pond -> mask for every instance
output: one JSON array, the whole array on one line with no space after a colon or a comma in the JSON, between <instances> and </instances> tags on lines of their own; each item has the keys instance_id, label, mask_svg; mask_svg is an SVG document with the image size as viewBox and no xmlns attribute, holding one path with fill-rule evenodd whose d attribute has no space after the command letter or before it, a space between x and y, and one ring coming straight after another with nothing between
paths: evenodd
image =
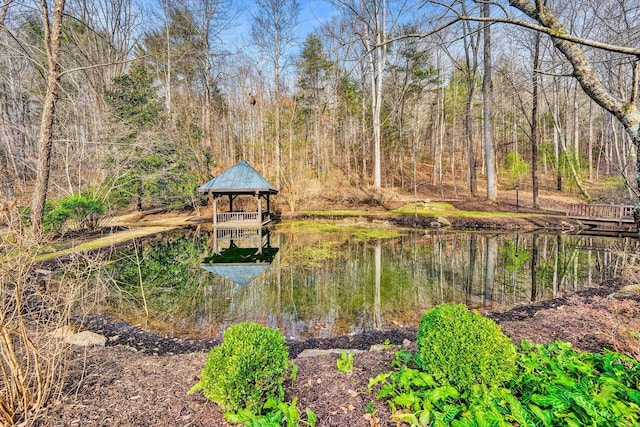
<instances>
[{"instance_id":1,"label":"pond","mask_svg":"<svg viewBox=\"0 0 640 427\"><path fill-rule=\"evenodd\" d=\"M602 238L574 235L429 232L395 232L384 229L365 229L326 224L322 227L286 223L270 229L239 230L182 230L134 244L112 255L95 277L103 286L96 310L102 313L163 335L185 338L218 338L228 325L243 321L253 321L280 329L287 338L328 337L415 325L426 310L441 303L463 303L472 308L499 309L554 297L562 293L595 285L620 273L626 262L638 262L638 240Z\"/></svg>"}]
</instances>

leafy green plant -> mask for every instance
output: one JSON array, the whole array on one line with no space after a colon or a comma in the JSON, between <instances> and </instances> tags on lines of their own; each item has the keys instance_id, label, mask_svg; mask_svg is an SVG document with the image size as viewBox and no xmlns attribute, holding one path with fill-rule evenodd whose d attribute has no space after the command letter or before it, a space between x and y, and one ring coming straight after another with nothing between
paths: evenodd
<instances>
[{"instance_id":1,"label":"leafy green plant","mask_svg":"<svg viewBox=\"0 0 640 427\"><path fill-rule=\"evenodd\" d=\"M354 352L347 352L341 349L340 352L340 357L336 362L338 370L344 373L349 373L353 371L354 363Z\"/></svg>"},{"instance_id":2,"label":"leafy green plant","mask_svg":"<svg viewBox=\"0 0 640 427\"><path fill-rule=\"evenodd\" d=\"M515 370L515 348L509 339L503 333L495 322L477 313L469 312L464 305L441 305L426 312L421 319L417 336L417 360L420 367L431 374L437 382L448 384L462 391L467 390L477 384L492 386L499 386L513 377Z\"/></svg>"},{"instance_id":3,"label":"leafy green plant","mask_svg":"<svg viewBox=\"0 0 640 427\"><path fill-rule=\"evenodd\" d=\"M311 409L307 408L305 412L306 416L306 420L301 419L300 412L297 406L297 398L293 398L292 402L284 402L282 396L279 398L271 398L266 401L262 409L263 414L257 414L247 409L242 409L235 413L224 413L226 420L232 423L241 423L246 427L278 427L282 426L293 427L297 427L301 425L315 426L317 422L317 417Z\"/></svg>"},{"instance_id":4,"label":"leafy green plant","mask_svg":"<svg viewBox=\"0 0 640 427\"><path fill-rule=\"evenodd\" d=\"M542 425L595 426L637 426L640 421L640 363L626 356L606 350L604 354L578 352L572 348L571 344L559 341L543 345L535 345L523 340L517 360L519 373L510 386L520 397L521 401L535 417L537 423Z\"/></svg>"},{"instance_id":5,"label":"leafy green plant","mask_svg":"<svg viewBox=\"0 0 640 427\"><path fill-rule=\"evenodd\" d=\"M503 173L508 180L510 185L514 185L520 183L529 171L529 165L520 155L520 154L514 151L510 151L507 155L504 160L503 167Z\"/></svg>"},{"instance_id":6,"label":"leafy green plant","mask_svg":"<svg viewBox=\"0 0 640 427\"><path fill-rule=\"evenodd\" d=\"M608 352L601 354L576 352L568 343L558 342L537 346L523 340L517 356L517 374L502 387L488 387L477 383L464 392L437 380L429 373L420 370L418 356L403 352L398 352L391 372L384 372L369 381L369 390L377 389L376 396L387 400L395 420L407 423L412 426L441 426L464 427L496 426L547 427L571 426L636 427L640 420L640 362L618 353Z\"/></svg>"},{"instance_id":7,"label":"leafy green plant","mask_svg":"<svg viewBox=\"0 0 640 427\"><path fill-rule=\"evenodd\" d=\"M242 323L229 327L223 334L223 342L210 351L208 359L200 375L200 380L189 390L189 394L202 390L205 396L228 411L235 412L242 410L259 414L267 400L278 398L289 363L288 354L284 338L278 330L251 323Z\"/></svg>"},{"instance_id":8,"label":"leafy green plant","mask_svg":"<svg viewBox=\"0 0 640 427\"><path fill-rule=\"evenodd\" d=\"M290 377L290 381L293 382L296 380L298 371L299 369L299 365L295 364L292 364L291 367Z\"/></svg>"}]
</instances>

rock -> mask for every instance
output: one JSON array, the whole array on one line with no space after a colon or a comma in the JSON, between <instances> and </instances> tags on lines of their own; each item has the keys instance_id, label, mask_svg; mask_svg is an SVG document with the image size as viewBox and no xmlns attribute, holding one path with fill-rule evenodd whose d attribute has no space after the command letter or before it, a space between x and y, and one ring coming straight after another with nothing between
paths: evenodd
<instances>
[{"instance_id":1,"label":"rock","mask_svg":"<svg viewBox=\"0 0 640 427\"><path fill-rule=\"evenodd\" d=\"M103 336L90 331L84 331L68 336L65 340L67 343L78 346L85 347L96 345L97 346L105 346L106 342L106 337Z\"/></svg>"},{"instance_id":2,"label":"rock","mask_svg":"<svg viewBox=\"0 0 640 427\"><path fill-rule=\"evenodd\" d=\"M609 295L610 298L623 299L632 297L640 295L640 284L633 284L622 287L620 290Z\"/></svg>"},{"instance_id":3,"label":"rock","mask_svg":"<svg viewBox=\"0 0 640 427\"><path fill-rule=\"evenodd\" d=\"M375 344L370 347L369 351L374 352L390 351L394 351L399 349L399 346L391 344Z\"/></svg>"},{"instance_id":4,"label":"rock","mask_svg":"<svg viewBox=\"0 0 640 427\"><path fill-rule=\"evenodd\" d=\"M341 349L305 349L297 356L298 358L311 357L322 356L330 354L340 354ZM358 354L364 352L363 350L353 349L349 349L347 350L342 350L348 353Z\"/></svg>"},{"instance_id":5,"label":"rock","mask_svg":"<svg viewBox=\"0 0 640 427\"><path fill-rule=\"evenodd\" d=\"M438 217L437 220L437 222L441 224L441 226L446 227L451 226L451 224L449 220L447 218L443 217Z\"/></svg>"},{"instance_id":6,"label":"rock","mask_svg":"<svg viewBox=\"0 0 640 427\"><path fill-rule=\"evenodd\" d=\"M442 217L439 217L434 220L429 222L429 227L432 228L436 228L447 227L451 226L451 225L450 221L446 218Z\"/></svg>"},{"instance_id":7,"label":"rock","mask_svg":"<svg viewBox=\"0 0 640 427\"><path fill-rule=\"evenodd\" d=\"M53 338L60 339L64 339L66 340L67 338L75 333L74 329L70 326L69 325L65 325L56 329L50 333Z\"/></svg>"},{"instance_id":8,"label":"rock","mask_svg":"<svg viewBox=\"0 0 640 427\"><path fill-rule=\"evenodd\" d=\"M44 269L38 269L34 270L35 273L41 276L51 276L54 272L55 271Z\"/></svg>"}]
</instances>

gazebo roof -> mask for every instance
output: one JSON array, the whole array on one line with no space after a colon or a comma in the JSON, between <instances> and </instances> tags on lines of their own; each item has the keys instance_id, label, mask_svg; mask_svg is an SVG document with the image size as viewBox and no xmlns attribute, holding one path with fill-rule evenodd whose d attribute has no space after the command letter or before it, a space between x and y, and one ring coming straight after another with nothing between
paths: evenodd
<instances>
[{"instance_id":1,"label":"gazebo roof","mask_svg":"<svg viewBox=\"0 0 640 427\"><path fill-rule=\"evenodd\" d=\"M263 263L257 264L222 264L202 265L202 268L212 273L224 278L228 278L236 284L245 286L249 284L261 274L268 269L269 265L268 263Z\"/></svg>"},{"instance_id":2,"label":"gazebo roof","mask_svg":"<svg viewBox=\"0 0 640 427\"><path fill-rule=\"evenodd\" d=\"M248 193L259 192L264 193L277 194L278 190L273 186L263 177L246 161L242 160L205 184L197 189L201 192L224 193Z\"/></svg>"}]
</instances>

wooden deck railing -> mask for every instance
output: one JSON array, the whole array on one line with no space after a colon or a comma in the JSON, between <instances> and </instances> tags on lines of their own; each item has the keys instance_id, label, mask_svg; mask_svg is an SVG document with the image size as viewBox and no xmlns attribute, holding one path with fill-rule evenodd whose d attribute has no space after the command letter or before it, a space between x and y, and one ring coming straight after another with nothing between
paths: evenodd
<instances>
[{"instance_id":1,"label":"wooden deck railing","mask_svg":"<svg viewBox=\"0 0 640 427\"><path fill-rule=\"evenodd\" d=\"M615 205L593 204L571 204L567 209L567 216L574 219L583 220L588 220L594 222L600 222L607 223L615 222L620 225L634 222L633 213L633 206L629 205Z\"/></svg>"}]
</instances>

